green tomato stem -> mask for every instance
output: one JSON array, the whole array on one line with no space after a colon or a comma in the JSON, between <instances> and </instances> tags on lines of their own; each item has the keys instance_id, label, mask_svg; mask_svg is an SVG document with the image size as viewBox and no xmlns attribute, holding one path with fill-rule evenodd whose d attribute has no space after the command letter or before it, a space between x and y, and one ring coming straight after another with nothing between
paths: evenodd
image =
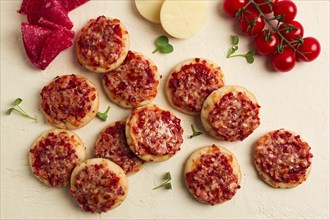
<instances>
[{"instance_id":1,"label":"green tomato stem","mask_svg":"<svg viewBox=\"0 0 330 220\"><path fill-rule=\"evenodd\" d=\"M254 0L250 0L248 4L244 7L244 9L250 4L252 3L258 11L261 17L266 21L270 28L274 31L280 36L282 45L283 41L290 47L292 48L294 52L299 54L306 58L304 54L297 50L291 43L291 42L286 39L280 32L276 26L276 29L270 21L275 19L270 18L269 20L262 11L259 6L259 4L255 3L255 1ZM279 23L280 22L278 22L277 27Z\"/></svg>"}]
</instances>

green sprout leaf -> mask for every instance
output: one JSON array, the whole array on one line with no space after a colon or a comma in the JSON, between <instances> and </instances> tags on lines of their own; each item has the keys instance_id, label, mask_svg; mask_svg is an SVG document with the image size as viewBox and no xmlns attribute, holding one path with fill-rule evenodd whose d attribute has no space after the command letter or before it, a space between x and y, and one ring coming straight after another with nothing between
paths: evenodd
<instances>
[{"instance_id":1,"label":"green sprout leaf","mask_svg":"<svg viewBox=\"0 0 330 220\"><path fill-rule=\"evenodd\" d=\"M239 39L238 35L233 35L231 36L232 44L233 46L238 45L239 41Z\"/></svg>"},{"instance_id":2,"label":"green sprout leaf","mask_svg":"<svg viewBox=\"0 0 330 220\"><path fill-rule=\"evenodd\" d=\"M98 112L97 114L98 118L99 118L104 121L108 120L107 119L109 110L110 110L110 106L108 106L108 107L104 113Z\"/></svg>"},{"instance_id":3,"label":"green sprout leaf","mask_svg":"<svg viewBox=\"0 0 330 220\"><path fill-rule=\"evenodd\" d=\"M164 47L168 45L169 43L169 39L165 36L161 36L157 38L156 41L156 45L160 47Z\"/></svg>"},{"instance_id":4,"label":"green sprout leaf","mask_svg":"<svg viewBox=\"0 0 330 220\"><path fill-rule=\"evenodd\" d=\"M8 109L6 113L9 115L14 111L15 111L15 108L11 108L9 109Z\"/></svg>"},{"instance_id":5,"label":"green sprout leaf","mask_svg":"<svg viewBox=\"0 0 330 220\"><path fill-rule=\"evenodd\" d=\"M8 115L11 115L12 112L16 112L22 116L37 121L37 118L30 115L26 112L19 106L22 102L23 100L21 98L17 98L13 103L14 107L9 108L6 112Z\"/></svg>"},{"instance_id":6,"label":"green sprout leaf","mask_svg":"<svg viewBox=\"0 0 330 220\"><path fill-rule=\"evenodd\" d=\"M165 173L164 177L165 181L159 185L153 188L153 190L158 189L164 187L166 189L172 189L172 184L170 182L172 178L170 172L166 172L168 173Z\"/></svg>"},{"instance_id":7,"label":"green sprout leaf","mask_svg":"<svg viewBox=\"0 0 330 220\"><path fill-rule=\"evenodd\" d=\"M170 53L174 51L172 50L174 50L172 45L170 44L169 43L169 39L165 36L161 36L157 38L155 42L156 46L156 49L152 52L154 53L158 52L163 53Z\"/></svg>"},{"instance_id":8,"label":"green sprout leaf","mask_svg":"<svg viewBox=\"0 0 330 220\"><path fill-rule=\"evenodd\" d=\"M202 132L198 131L194 128L193 124L191 124L191 128L193 133L192 136L191 134L189 138L191 139L192 138L200 135L203 134Z\"/></svg>"},{"instance_id":9,"label":"green sprout leaf","mask_svg":"<svg viewBox=\"0 0 330 220\"><path fill-rule=\"evenodd\" d=\"M257 53L254 51L249 51L249 52L245 54L245 57L248 63L251 64L254 62L254 55Z\"/></svg>"},{"instance_id":10,"label":"green sprout leaf","mask_svg":"<svg viewBox=\"0 0 330 220\"><path fill-rule=\"evenodd\" d=\"M166 189L171 189L172 191L172 184L169 182L165 184L164 187Z\"/></svg>"},{"instance_id":11,"label":"green sprout leaf","mask_svg":"<svg viewBox=\"0 0 330 220\"><path fill-rule=\"evenodd\" d=\"M226 58L239 57L244 57L249 64L252 64L254 61L254 55L257 53L254 51L249 51L248 53L244 54L235 54L235 53L238 49L238 47L239 39L237 35L233 35L231 36L232 44L227 53Z\"/></svg>"},{"instance_id":12,"label":"green sprout leaf","mask_svg":"<svg viewBox=\"0 0 330 220\"><path fill-rule=\"evenodd\" d=\"M17 98L14 102L14 106L18 106L22 101L22 99L21 98Z\"/></svg>"},{"instance_id":13,"label":"green sprout leaf","mask_svg":"<svg viewBox=\"0 0 330 220\"><path fill-rule=\"evenodd\" d=\"M226 58L228 58L238 50L238 47L239 39L237 35L232 35L231 38L232 44L227 53Z\"/></svg>"}]
</instances>

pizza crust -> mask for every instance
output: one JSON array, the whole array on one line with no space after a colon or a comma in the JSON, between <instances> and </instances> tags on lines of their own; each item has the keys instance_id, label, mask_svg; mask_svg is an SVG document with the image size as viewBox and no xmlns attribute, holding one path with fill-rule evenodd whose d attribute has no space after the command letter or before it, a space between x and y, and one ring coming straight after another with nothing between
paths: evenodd
<instances>
[{"instance_id":1,"label":"pizza crust","mask_svg":"<svg viewBox=\"0 0 330 220\"><path fill-rule=\"evenodd\" d=\"M154 62L146 56L141 53L133 51L129 51L128 56L127 54L126 59L131 55L130 53L138 59L143 61L140 61L141 65L135 65L134 67L130 67L130 63L126 63L126 60L115 70L107 74L102 76L103 87L106 93L111 100L117 104L125 108L141 107L148 104L153 101L157 94L160 81L160 74L158 69ZM132 70L140 71L141 67L145 62L149 63L148 67L148 71L152 71L154 76L152 81L151 79L152 85L151 83L147 84L149 80L148 78L144 85L143 81L145 78L141 79L138 85L135 81L130 81L127 69ZM126 85L125 90L131 90L136 94L132 94L132 92L127 92L125 91L123 95L128 95L128 97L121 97L113 92L110 87L106 86L108 80L112 84L125 83ZM130 100L127 100L131 97L136 98L141 100L136 103ZM145 77L146 70L144 69L140 76ZM152 88L147 90L146 87L149 87L151 85ZM143 88L140 86L146 86Z\"/></svg>"},{"instance_id":2,"label":"pizza crust","mask_svg":"<svg viewBox=\"0 0 330 220\"><path fill-rule=\"evenodd\" d=\"M71 186L70 190L71 192L73 188L75 183L75 179L79 172L83 170L84 168L88 166L99 165L103 165L116 175L119 179L118 185L123 189L123 195L119 195L115 198L115 202L114 203L109 209L102 211L103 212L105 212L115 208L121 204L126 198L128 193L128 180L126 175L125 174L124 170L121 169L118 165L111 161L107 159L101 158L92 158L94 159L89 159L83 162L74 169L71 176ZM93 192L91 192L86 189L87 191L85 192L87 196L91 196L89 195L92 194L97 195ZM100 182L106 182L107 179L103 179L105 178L100 176L99 179L103 181ZM92 200L88 201L91 204L96 205ZM105 203L107 202L105 201L101 201ZM96 188L99 186L95 186ZM102 189L100 192L102 193ZM96 211L96 212L101 213L97 211ZM95 173L91 174L92 175ZM99 208L101 207L96 207Z\"/></svg>"},{"instance_id":3,"label":"pizza crust","mask_svg":"<svg viewBox=\"0 0 330 220\"><path fill-rule=\"evenodd\" d=\"M107 153L109 153L109 157L106 155L100 155L100 153L97 153L97 146L99 145L107 131L107 129L116 126L118 122L119 123L126 127L126 122L124 121L118 121L112 123L103 129L99 134L94 148L95 152L95 157L100 157L111 160L115 163L116 163L116 159L121 160L126 159L130 161L126 162L129 164L122 164L117 163L125 172L128 176L136 173L141 170L144 164L144 161L143 161L132 152L129 148L128 144L125 146L120 146L123 147L127 147L129 150L134 156L134 158L131 158L123 157L127 155L122 155L122 151L117 152L111 151L114 153L110 154L110 153L110 149L107 150ZM112 142L108 141L108 142L102 144L104 148L106 143L108 144L107 148L110 148L114 147ZM118 141L120 144L120 140L115 140L114 142L118 144ZM126 135L124 130L125 141L126 139ZM116 137L111 136L112 140ZM127 169L125 169L126 165L129 166ZM114 157L115 159L111 159L111 157ZM123 163L122 161L119 162ZM129 167L132 166L134 167Z\"/></svg>"},{"instance_id":4,"label":"pizza crust","mask_svg":"<svg viewBox=\"0 0 330 220\"><path fill-rule=\"evenodd\" d=\"M65 133L67 137L70 137L70 143L71 147L75 150L75 155L76 155L78 159L78 163L80 163L85 160L86 154L86 149L80 137L73 132L68 130L60 129L52 129L45 132L35 140L30 149L29 154L29 164L32 172L35 176L38 179L43 183L48 186L52 186L51 185L48 179L36 174L35 175L36 169L33 165L36 158L34 154L31 151L37 147L40 143L42 141L50 134L52 133L57 136L61 133ZM69 182L70 180L68 177L68 179L64 181L62 186L66 186ZM68 172L67 175L70 177L72 169L69 174ZM46 170L46 174L48 174L47 172Z\"/></svg>"},{"instance_id":5,"label":"pizza crust","mask_svg":"<svg viewBox=\"0 0 330 220\"><path fill-rule=\"evenodd\" d=\"M269 134L273 132L270 132L260 138L259 139L257 143L255 148L254 159L255 166L262 180L268 184L269 185L275 188L283 188L281 189L289 188L293 188L301 184L306 181L311 171L312 165L311 158L310 161L310 165L306 170L305 174L300 176L299 180L296 180L288 182L282 182L276 181L266 172L265 172L261 166L257 164L257 152L262 150L266 148L267 150L267 146L265 146L265 143L269 142L270 138ZM294 132L282 129L279 130L289 132L293 135L296 136L300 136ZM307 143L302 139L301 138L302 142Z\"/></svg>"},{"instance_id":6,"label":"pizza crust","mask_svg":"<svg viewBox=\"0 0 330 220\"><path fill-rule=\"evenodd\" d=\"M171 91L170 84L170 82L173 78L173 74L179 72L183 71L182 68L188 65L193 64L197 64L205 62L206 67L207 67L213 71L211 72L218 72L217 76L218 84L218 88L224 86L224 75L221 68L211 60L200 58L191 58L181 63L172 69L167 80L166 87L166 94L169 101L172 106L178 110L186 114L191 115L199 115L201 111L194 111L190 110L183 106L184 107L177 106L173 101L173 95ZM190 89L193 89L191 88L185 88L192 91L188 91L191 93L197 92L193 90ZM204 85L206 88L210 85Z\"/></svg>"},{"instance_id":7,"label":"pizza crust","mask_svg":"<svg viewBox=\"0 0 330 220\"><path fill-rule=\"evenodd\" d=\"M211 146L206 146L198 149L193 152L189 157L186 162L184 170L184 174L186 186L192 195L200 202L208 204L196 195L194 193L191 189L189 189L188 183L187 181L186 174L191 172L195 170L200 163L201 156L204 155L212 155L214 150L213 147L215 147L219 149L222 155L224 155L228 160L233 170L233 174L236 176L237 180L237 184L240 185L241 181L241 175L240 166L237 159L232 152L231 152L225 148L220 146L213 145ZM226 201L221 202L215 204L219 204L224 202Z\"/></svg>"},{"instance_id":8,"label":"pizza crust","mask_svg":"<svg viewBox=\"0 0 330 220\"><path fill-rule=\"evenodd\" d=\"M93 72L102 73L106 73L111 71L117 68L124 60L129 50L130 42L129 34L125 26L117 19L112 18L103 16L100 16L96 19L91 19L80 31L77 36L76 47L76 51L78 62L81 65ZM108 59L111 55L115 54L111 51L114 49L114 45L118 46L118 44L111 41L104 42L103 37L105 33L103 29L101 33L96 33L98 38L102 37L96 42L92 42L93 46L98 47L102 41L105 48L97 48L95 52L89 49L83 52L82 48L79 44L86 44L86 40L81 38L88 36L90 37L93 33L90 27L91 25L95 25L96 22L101 22L98 20L104 20L118 24L120 28L122 37L119 40L122 44L120 49L119 56L111 63L103 59ZM106 58L104 54L108 55ZM84 33L86 32L92 32L90 33ZM98 63L99 65L94 64Z\"/></svg>"},{"instance_id":9,"label":"pizza crust","mask_svg":"<svg viewBox=\"0 0 330 220\"><path fill-rule=\"evenodd\" d=\"M158 106L154 105L148 105L139 108L133 109L126 122L126 136L128 144L131 150L139 157L143 160L145 161L154 162L159 162L167 160L171 158L180 148L175 150L175 152L171 153L155 155L150 153L145 152L141 153L138 149L141 148L140 143L139 145L139 140L137 140L137 136L135 134L133 126L138 125L139 121L134 112L135 111L165 111L165 110L159 108ZM180 147L183 141L182 136L183 130L179 124L180 128L180 129L178 133L173 134L171 135L176 135L176 139L177 143ZM176 118L171 112L166 110L167 113L168 111L171 115L171 117L175 117Z\"/></svg>"},{"instance_id":10,"label":"pizza crust","mask_svg":"<svg viewBox=\"0 0 330 220\"><path fill-rule=\"evenodd\" d=\"M90 110L86 109L85 108L86 114L83 118L77 119L72 119L59 120L55 118L51 115L47 114L44 108L43 107L43 103L44 101L42 97L41 100L41 109L46 118L47 122L53 126L58 128L71 130L80 128L84 126L90 122L96 115L98 111L99 107L99 95L97 91L96 86L86 78L82 76L74 75L63 75L58 77L57 77L53 80L46 86L43 88L50 87L54 87L54 83L55 84L57 84L56 80L60 78L65 80L67 81L71 79L69 78L75 77L79 80L83 81L88 85L88 89L90 89L94 90L89 94L89 98L91 98L91 96L95 95L95 99L90 101L91 106ZM57 91L53 91L52 96L55 95L54 96L58 95ZM60 103L55 103L58 104Z\"/></svg>"},{"instance_id":11,"label":"pizza crust","mask_svg":"<svg viewBox=\"0 0 330 220\"><path fill-rule=\"evenodd\" d=\"M218 101L224 96L229 93L233 93L236 94L240 92L244 94L255 106L259 106L256 98L253 94L243 87L235 85L227 85L225 86L212 92L203 103L201 114L201 120L205 130L213 136L219 139L222 139L218 134L216 130L213 128L208 119L209 119L210 113L214 108Z\"/></svg>"}]
</instances>

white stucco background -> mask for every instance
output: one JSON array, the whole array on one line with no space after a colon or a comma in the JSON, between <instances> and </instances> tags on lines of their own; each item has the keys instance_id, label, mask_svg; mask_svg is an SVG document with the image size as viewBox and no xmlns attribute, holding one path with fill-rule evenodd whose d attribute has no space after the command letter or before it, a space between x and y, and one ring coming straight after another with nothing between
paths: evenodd
<instances>
[{"instance_id":1,"label":"white stucco background","mask_svg":"<svg viewBox=\"0 0 330 220\"><path fill-rule=\"evenodd\" d=\"M52 127L45 122L39 107L39 93L44 85L56 76L64 74L79 74L87 77L95 83L100 93L100 112L111 104L111 110L107 122L103 122L96 118L88 125L75 131L81 137L87 148L87 159L93 156L93 146L97 138L98 132L111 122L125 119L130 112L109 101L102 89L99 74L89 72L77 64L73 46L59 55L45 71L39 71L29 64L23 48L19 23L26 20L25 16L15 13L22 1L10 0L1 0L1 186L1 219L329 219L329 0L297 0L298 11L297 20L304 25L305 35L318 38L323 48L318 59L310 63L298 63L293 71L286 73L277 73L267 67L265 57L257 56L255 61L251 66L242 58L225 59L225 55L230 45L230 35L237 33L233 20L219 13L217 8L220 1L207 0L208 17L205 25L201 31L190 39L182 40L169 38L174 47L174 52L170 54L152 54L156 37L165 34L160 25L149 23L138 14L133 1L123 0L93 0L69 13L76 32L91 18L103 15L120 19L129 30L131 41L131 49L143 53L152 59L159 68L163 76L159 92L154 103L164 108L170 109L181 119L184 130L184 142L180 151L170 160L159 163L149 163L138 173L129 177L129 195L122 205L107 213L93 214L82 212L68 192L68 187L55 189L44 186L31 174L28 164L28 154L30 146L39 135ZM167 101L164 92L165 81L170 70L179 63L191 57L202 57L212 60L221 66L225 75L226 83L244 86L255 94L261 106L261 126L243 142L229 143L217 140L206 134L198 117L187 116L173 109ZM292 130L301 135L310 145L314 154L312 171L307 181L294 189L274 189L263 182L259 177L253 165L252 154L255 143L259 137L272 130L280 128ZM201 204L191 196L185 187L182 173L185 161L195 149L212 143L226 147L236 155L241 166L242 178L241 188L231 201L215 206ZM6 115L6 111L17 97L24 99L21 105L24 109L38 117L37 123L16 114ZM172 173L173 190L152 190L153 187L162 181L162 177L168 170ZM239 51L245 52L251 49L251 39L240 34ZM194 125L205 134L192 139L188 138L191 133L190 124Z\"/></svg>"}]
</instances>

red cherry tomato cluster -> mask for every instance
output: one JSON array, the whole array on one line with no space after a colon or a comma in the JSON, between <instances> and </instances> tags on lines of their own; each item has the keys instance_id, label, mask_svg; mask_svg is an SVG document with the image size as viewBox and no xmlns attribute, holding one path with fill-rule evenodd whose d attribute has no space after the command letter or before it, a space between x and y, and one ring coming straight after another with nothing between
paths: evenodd
<instances>
[{"instance_id":1,"label":"red cherry tomato cluster","mask_svg":"<svg viewBox=\"0 0 330 220\"><path fill-rule=\"evenodd\" d=\"M294 20L297 14L297 6L293 1L289 0L224 0L223 9L229 16L238 18L240 28L243 33L254 38L253 39L256 51L261 55L270 56L271 62L275 70L283 72L289 71L293 69L297 61L309 62L314 60L319 56L321 48L320 44L317 39L310 37L304 37L304 29L301 23L295 20Z\"/></svg>"}]
</instances>

